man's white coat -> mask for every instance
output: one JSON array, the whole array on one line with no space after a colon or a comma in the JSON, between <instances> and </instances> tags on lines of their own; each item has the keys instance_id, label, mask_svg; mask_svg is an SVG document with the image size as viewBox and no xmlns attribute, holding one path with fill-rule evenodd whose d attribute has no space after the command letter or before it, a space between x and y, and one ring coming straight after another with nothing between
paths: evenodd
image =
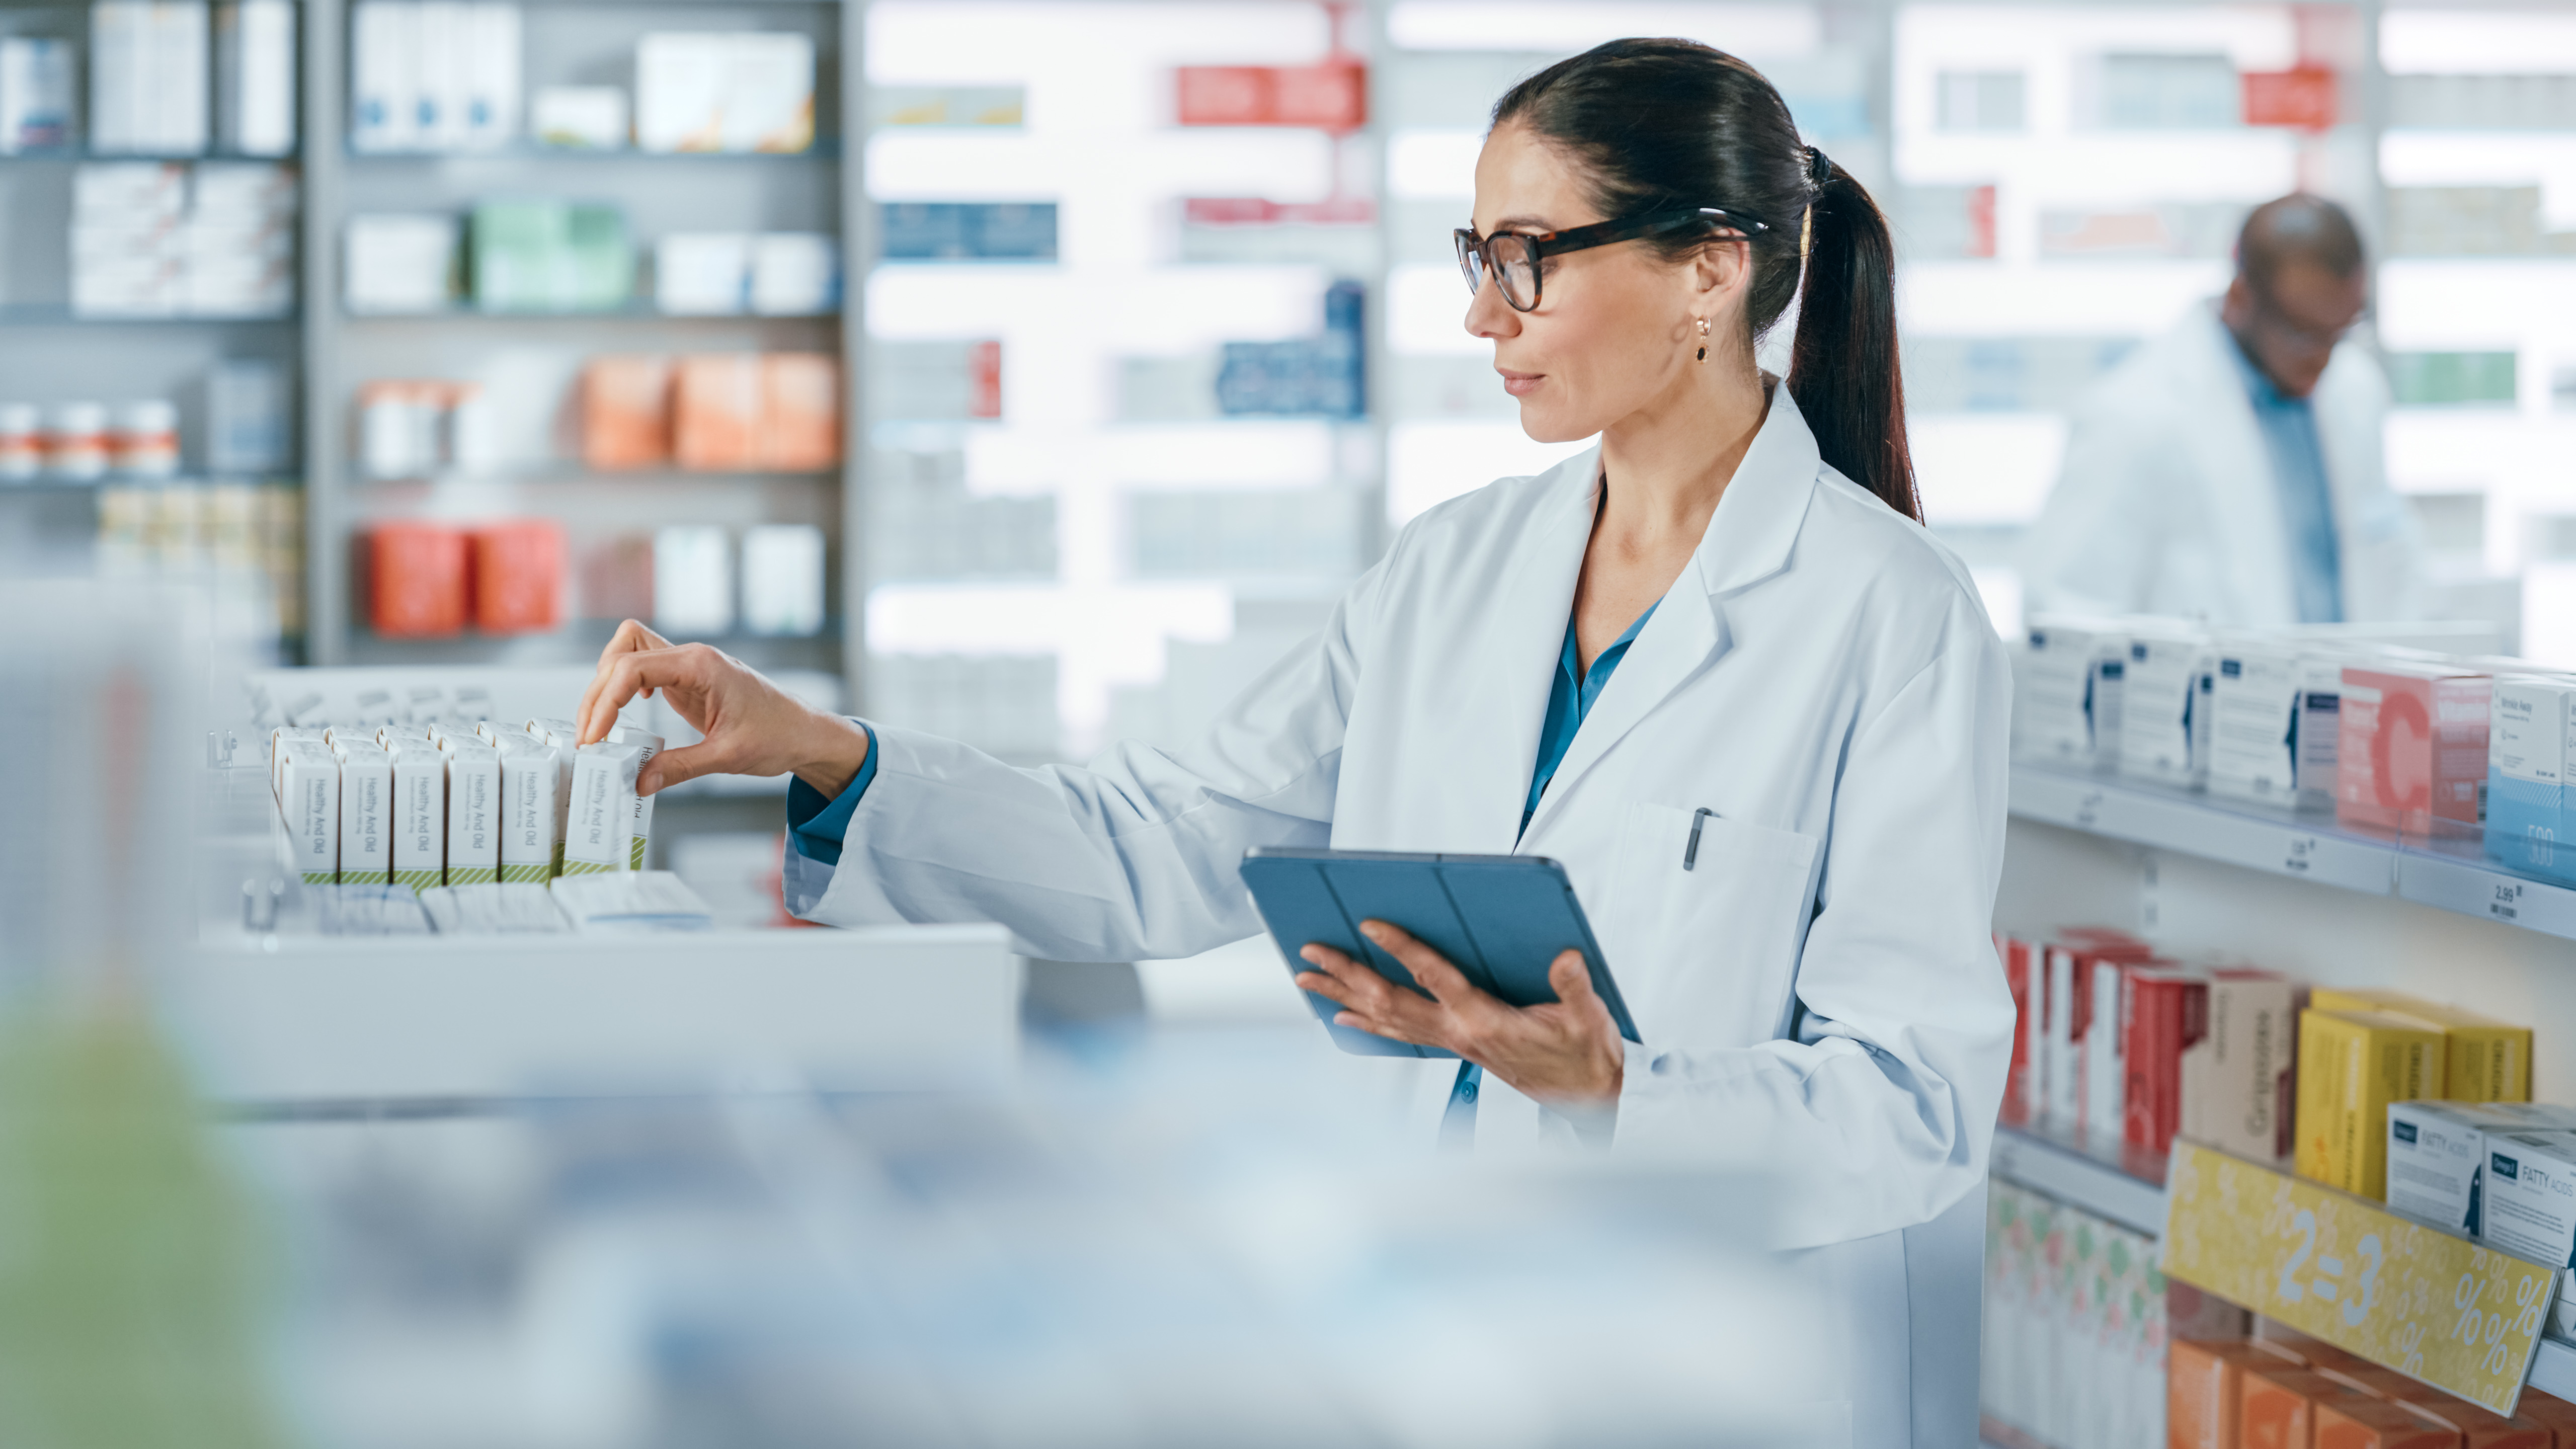
<instances>
[{"instance_id":1,"label":"man's white coat","mask_svg":"<svg viewBox=\"0 0 2576 1449\"><path fill-rule=\"evenodd\" d=\"M2300 623L2278 483L2228 336L2212 305L2197 306L2170 332L2143 344L2090 389L2075 411L2060 475L2024 547L2025 603L2034 612L2203 616L2219 626L2256 628ZM2344 616L2350 622L2406 621L2420 617L2421 549L2411 517L2384 480L2382 433L2389 393L2375 362L2360 345L2347 341L2336 349L2311 398L2338 536Z\"/></svg>"},{"instance_id":2,"label":"man's white coat","mask_svg":"<svg viewBox=\"0 0 2576 1449\"><path fill-rule=\"evenodd\" d=\"M2007 813L2007 660L1962 566L1926 532L1829 468L1783 387L1698 547L1586 717L1524 836L1519 824L1596 497L1597 449L1536 476L1503 479L1419 517L1341 602L1326 627L1246 690L1190 750L1119 746L1086 768L1013 769L959 744L876 723L879 772L850 822L838 870L791 860L790 903L827 924L999 920L1043 957L1084 960L1188 957L1261 929L1237 870L1244 851L1262 845L1546 855L1568 870L1645 1041L1629 1047L1611 1152L1751 1160L1785 1185L1779 1245L1805 1266L1836 1319L1853 1444L1973 1444L1985 1175L2014 1012L1989 936ZM1577 1150L1568 1124L1490 1077L1476 1117L1478 1151ZM1456 1064L1391 1060L1430 1145ZM1710 808L1693 870L1681 865L1695 810Z\"/></svg>"}]
</instances>

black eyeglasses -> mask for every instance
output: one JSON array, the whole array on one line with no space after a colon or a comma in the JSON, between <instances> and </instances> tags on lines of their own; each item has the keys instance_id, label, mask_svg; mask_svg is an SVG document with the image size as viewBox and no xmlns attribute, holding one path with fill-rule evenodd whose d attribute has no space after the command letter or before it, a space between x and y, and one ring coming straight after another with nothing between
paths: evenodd
<instances>
[{"instance_id":1,"label":"black eyeglasses","mask_svg":"<svg viewBox=\"0 0 2576 1449\"><path fill-rule=\"evenodd\" d=\"M1483 277L1489 273L1500 279L1503 298L1513 309L1527 312L1537 307L1541 293L1540 259L1707 223L1749 235L1769 229L1766 223L1730 209L1703 207L1685 210L1658 212L1542 234L1504 233L1480 239L1472 228L1457 229L1453 234L1461 271L1472 293L1481 289Z\"/></svg>"}]
</instances>

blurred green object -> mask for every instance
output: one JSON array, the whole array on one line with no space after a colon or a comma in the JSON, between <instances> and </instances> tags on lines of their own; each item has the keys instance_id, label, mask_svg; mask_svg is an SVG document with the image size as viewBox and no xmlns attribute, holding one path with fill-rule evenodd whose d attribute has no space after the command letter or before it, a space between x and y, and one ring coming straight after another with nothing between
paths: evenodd
<instances>
[{"instance_id":1,"label":"blurred green object","mask_svg":"<svg viewBox=\"0 0 2576 1449\"><path fill-rule=\"evenodd\" d=\"M2393 400L2400 406L2440 406L2494 404L2512 406L2516 400L2517 354L2507 351L2493 352L2391 352L2387 357Z\"/></svg>"},{"instance_id":2,"label":"blurred green object","mask_svg":"<svg viewBox=\"0 0 2576 1449\"><path fill-rule=\"evenodd\" d=\"M137 1004L47 1010L23 1001L0 1014L0 1443L18 1449L267 1449L287 1442L268 1408L261 1345L266 1337L252 1220L215 1157L177 1067Z\"/></svg>"},{"instance_id":3,"label":"blurred green object","mask_svg":"<svg viewBox=\"0 0 2576 1449\"><path fill-rule=\"evenodd\" d=\"M472 292L477 308L493 312L576 312L616 310L631 301L636 261L622 213L615 207L544 200L487 201L476 206L470 225Z\"/></svg>"}]
</instances>

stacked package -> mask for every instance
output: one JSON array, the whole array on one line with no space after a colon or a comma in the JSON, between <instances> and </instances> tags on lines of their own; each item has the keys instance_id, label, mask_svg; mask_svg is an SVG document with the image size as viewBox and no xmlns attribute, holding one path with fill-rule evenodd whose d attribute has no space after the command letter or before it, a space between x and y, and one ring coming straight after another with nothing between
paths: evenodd
<instances>
[{"instance_id":1,"label":"stacked package","mask_svg":"<svg viewBox=\"0 0 2576 1449\"><path fill-rule=\"evenodd\" d=\"M521 12L514 4L366 0L355 7L351 20L351 148L366 153L492 151L513 143L521 132Z\"/></svg>"},{"instance_id":2,"label":"stacked package","mask_svg":"<svg viewBox=\"0 0 2576 1449\"><path fill-rule=\"evenodd\" d=\"M282 854L306 884L396 885L417 894L433 888L513 883L543 884L565 876L641 871L650 841L653 799L636 793L638 770L663 746L660 737L620 724L602 741L579 747L570 721L542 718L507 727L486 719L452 728L434 719L344 726L281 725L271 731L271 784L278 801Z\"/></svg>"},{"instance_id":3,"label":"stacked package","mask_svg":"<svg viewBox=\"0 0 2576 1449\"><path fill-rule=\"evenodd\" d=\"M2153 1239L2007 1182L1995 1181L1989 1189L1981 1396L1983 1413L2054 1449L2164 1449L2166 1293Z\"/></svg>"},{"instance_id":4,"label":"stacked package","mask_svg":"<svg viewBox=\"0 0 2576 1449\"><path fill-rule=\"evenodd\" d=\"M2384 1449L2544 1449L2576 1442L2576 1407L2538 1390L2525 1389L2510 1419L2332 1347L2259 1319L2257 1337L2176 1338L2172 1346L2167 1419L2171 1449L2236 1449L2240 1446L2304 1445Z\"/></svg>"},{"instance_id":5,"label":"stacked package","mask_svg":"<svg viewBox=\"0 0 2576 1449\"><path fill-rule=\"evenodd\" d=\"M71 243L73 310L82 316L278 316L293 306L293 241L297 200L295 177L286 167L254 163L206 163L193 168L155 163L110 163L82 166L76 175Z\"/></svg>"}]
</instances>

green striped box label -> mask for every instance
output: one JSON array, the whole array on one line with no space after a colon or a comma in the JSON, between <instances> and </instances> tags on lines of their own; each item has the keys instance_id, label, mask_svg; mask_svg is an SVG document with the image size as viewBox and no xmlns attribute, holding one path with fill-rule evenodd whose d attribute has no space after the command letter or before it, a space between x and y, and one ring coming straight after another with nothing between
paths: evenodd
<instances>
[{"instance_id":1,"label":"green striped box label","mask_svg":"<svg viewBox=\"0 0 2576 1449\"><path fill-rule=\"evenodd\" d=\"M564 866L563 875L567 877L584 876L596 874L618 873L619 867L609 864L572 860L567 860Z\"/></svg>"},{"instance_id":2,"label":"green striped box label","mask_svg":"<svg viewBox=\"0 0 2576 1449\"><path fill-rule=\"evenodd\" d=\"M336 884L339 878L336 871L307 871L301 873L302 882L309 885Z\"/></svg>"},{"instance_id":3,"label":"green striped box label","mask_svg":"<svg viewBox=\"0 0 2576 1449\"><path fill-rule=\"evenodd\" d=\"M564 841L558 840L553 844L549 878L559 877L565 873L566 859Z\"/></svg>"},{"instance_id":4,"label":"green striped box label","mask_svg":"<svg viewBox=\"0 0 2576 1449\"><path fill-rule=\"evenodd\" d=\"M628 870L641 871L644 867L649 842L647 838L639 836L631 839Z\"/></svg>"},{"instance_id":5,"label":"green striped box label","mask_svg":"<svg viewBox=\"0 0 2576 1449\"><path fill-rule=\"evenodd\" d=\"M400 870L393 872L393 884L408 887L417 893L425 889L439 886L442 882L442 872L435 870Z\"/></svg>"},{"instance_id":6,"label":"green striped box label","mask_svg":"<svg viewBox=\"0 0 2576 1449\"><path fill-rule=\"evenodd\" d=\"M498 872L498 879L505 882L543 884L549 879L551 874L548 866L540 864L514 864L501 865Z\"/></svg>"},{"instance_id":7,"label":"green striped box label","mask_svg":"<svg viewBox=\"0 0 2576 1449\"><path fill-rule=\"evenodd\" d=\"M385 869L352 872L344 869L337 878L344 884L389 885L393 882L390 867Z\"/></svg>"},{"instance_id":8,"label":"green striped box label","mask_svg":"<svg viewBox=\"0 0 2576 1449\"><path fill-rule=\"evenodd\" d=\"M495 866L450 866L446 873L447 885L468 885L493 883L501 877Z\"/></svg>"}]
</instances>

